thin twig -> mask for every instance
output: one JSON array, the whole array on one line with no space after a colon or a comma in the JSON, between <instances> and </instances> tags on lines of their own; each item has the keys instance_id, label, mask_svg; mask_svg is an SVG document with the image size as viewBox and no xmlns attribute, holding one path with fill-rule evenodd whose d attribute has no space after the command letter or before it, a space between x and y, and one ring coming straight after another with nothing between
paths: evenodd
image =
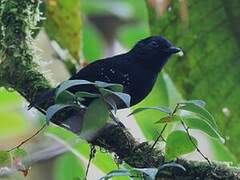
<instances>
[{"instance_id":1,"label":"thin twig","mask_svg":"<svg viewBox=\"0 0 240 180\"><path fill-rule=\"evenodd\" d=\"M173 116L177 111L180 105L180 103L177 103L173 111L170 116Z\"/></svg>"},{"instance_id":2,"label":"thin twig","mask_svg":"<svg viewBox=\"0 0 240 180\"><path fill-rule=\"evenodd\" d=\"M209 159L202 153L198 147L194 142L191 136L190 137L189 129L181 119L181 123L183 127L186 131L188 135L188 137L191 142L195 147L198 153L207 161L210 166L212 165Z\"/></svg>"},{"instance_id":3,"label":"thin twig","mask_svg":"<svg viewBox=\"0 0 240 180\"><path fill-rule=\"evenodd\" d=\"M94 157L96 153L96 149L95 146L91 146L90 155L89 156L89 160L87 166L87 168L85 174L85 179L87 180L87 177L89 170L91 162Z\"/></svg>"},{"instance_id":4,"label":"thin twig","mask_svg":"<svg viewBox=\"0 0 240 180\"><path fill-rule=\"evenodd\" d=\"M154 143L151 147L151 149L152 151L159 140L161 138L165 143L165 140L162 135L165 130L167 126L167 123L166 123L160 133L156 139Z\"/></svg>"},{"instance_id":5,"label":"thin twig","mask_svg":"<svg viewBox=\"0 0 240 180\"><path fill-rule=\"evenodd\" d=\"M47 125L46 122L40 129L31 136L23 141L21 143L14 147L6 151L9 152L10 152L14 150L19 148L30 140L40 133Z\"/></svg>"}]
</instances>

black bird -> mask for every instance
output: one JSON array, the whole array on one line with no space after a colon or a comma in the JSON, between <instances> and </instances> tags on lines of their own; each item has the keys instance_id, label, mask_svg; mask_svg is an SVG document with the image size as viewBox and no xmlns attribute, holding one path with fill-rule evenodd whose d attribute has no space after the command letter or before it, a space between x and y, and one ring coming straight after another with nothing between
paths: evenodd
<instances>
[{"instance_id":1,"label":"black bird","mask_svg":"<svg viewBox=\"0 0 240 180\"><path fill-rule=\"evenodd\" d=\"M131 96L131 100L130 105L132 106L138 103L144 99L148 95L152 89L159 73L171 55L177 53L182 50L172 45L172 43L161 36L152 36L139 41L129 52L115 56L95 61L82 69L70 78L70 80L81 79L91 81L101 81L109 83L113 83L122 84L124 89L123 92L128 94ZM86 86L76 86L69 89L70 92L74 93L78 91L83 91L90 92L94 91L92 87ZM52 93L47 95L51 97L53 94L53 90ZM88 105L90 101L89 101L84 105ZM117 108L125 108L121 106ZM46 99L46 95L45 98L40 99Z\"/></svg>"}]
</instances>

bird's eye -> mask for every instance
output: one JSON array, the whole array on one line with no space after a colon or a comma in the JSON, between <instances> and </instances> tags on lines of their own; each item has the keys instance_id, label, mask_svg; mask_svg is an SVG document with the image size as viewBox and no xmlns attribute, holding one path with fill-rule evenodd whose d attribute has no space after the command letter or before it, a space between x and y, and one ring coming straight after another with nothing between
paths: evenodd
<instances>
[{"instance_id":1,"label":"bird's eye","mask_svg":"<svg viewBox=\"0 0 240 180\"><path fill-rule=\"evenodd\" d=\"M158 47L159 46L157 42L155 41L153 41L149 44L153 47Z\"/></svg>"}]
</instances>

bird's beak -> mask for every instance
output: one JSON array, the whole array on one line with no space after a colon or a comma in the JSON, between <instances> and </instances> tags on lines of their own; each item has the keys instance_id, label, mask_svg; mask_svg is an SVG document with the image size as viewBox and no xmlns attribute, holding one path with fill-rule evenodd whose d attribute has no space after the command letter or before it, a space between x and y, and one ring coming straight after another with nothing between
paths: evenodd
<instances>
[{"instance_id":1,"label":"bird's beak","mask_svg":"<svg viewBox=\"0 0 240 180\"><path fill-rule=\"evenodd\" d=\"M166 50L168 51L168 52L172 54L175 54L181 52L183 51L181 49L174 46L172 46Z\"/></svg>"}]
</instances>

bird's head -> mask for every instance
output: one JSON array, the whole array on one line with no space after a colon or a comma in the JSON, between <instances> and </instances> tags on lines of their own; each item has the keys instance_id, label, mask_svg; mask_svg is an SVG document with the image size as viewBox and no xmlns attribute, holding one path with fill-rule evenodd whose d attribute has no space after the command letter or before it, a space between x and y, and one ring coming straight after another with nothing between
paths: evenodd
<instances>
[{"instance_id":1,"label":"bird's head","mask_svg":"<svg viewBox=\"0 0 240 180\"><path fill-rule=\"evenodd\" d=\"M174 54L181 52L181 49L176 47L172 45L172 43L163 37L161 36L152 36L141 40L135 45L131 51L133 55L139 56L135 58L138 62L144 64L144 66L151 66L151 68L159 69L159 71L166 62L171 55Z\"/></svg>"}]
</instances>

